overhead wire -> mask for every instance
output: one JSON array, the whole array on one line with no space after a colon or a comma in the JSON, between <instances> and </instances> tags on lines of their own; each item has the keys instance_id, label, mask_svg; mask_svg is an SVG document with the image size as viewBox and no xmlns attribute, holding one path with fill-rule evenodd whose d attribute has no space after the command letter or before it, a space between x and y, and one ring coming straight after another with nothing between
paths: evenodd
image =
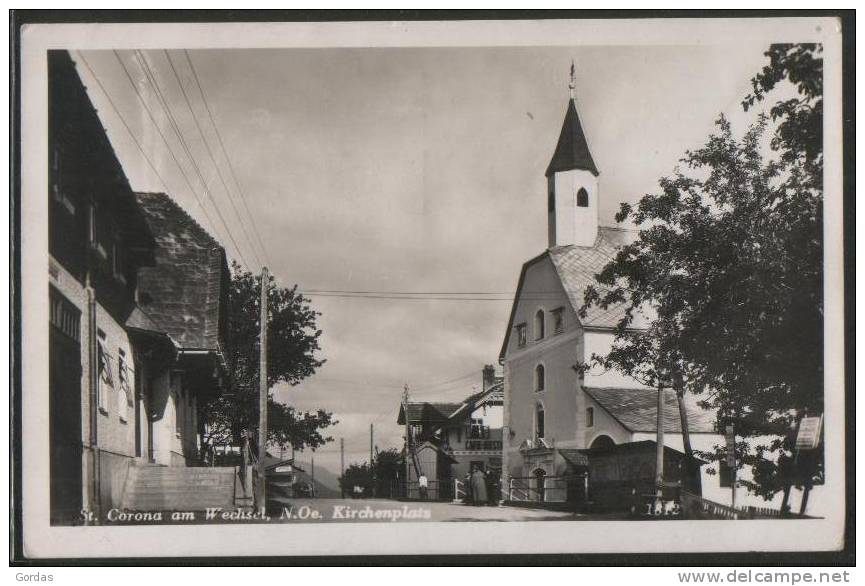
<instances>
[{"instance_id":1,"label":"overhead wire","mask_svg":"<svg viewBox=\"0 0 865 586\"><path fill-rule=\"evenodd\" d=\"M262 262L237 208L228 185L223 176L218 164L192 106L188 95L173 61L167 50L163 49L164 53L176 80L190 114L193 120L210 159L217 173L218 178L225 190L226 195L234 213L237 218L242 232L250 246L250 251L259 265L264 266Z\"/></svg>"},{"instance_id":2,"label":"overhead wire","mask_svg":"<svg viewBox=\"0 0 865 586\"><path fill-rule=\"evenodd\" d=\"M173 128L202 186L204 193L210 201L214 210L219 218L229 239L233 245L236 253L244 265L249 266L226 221L214 199L209 192L206 181L203 176L195 158L186 142L182 132L176 122L167 103L157 99L160 106L169 118L174 120ZM134 81L132 75L120 56L117 50L112 50L113 54L123 70L130 84L166 146L170 150L167 140L162 132L152 111ZM150 78L142 67L143 73L156 92L161 93L156 81L151 82ZM192 187L190 182L189 187L198 200L198 194ZM206 210L200 199L199 200L202 210Z\"/></svg>"},{"instance_id":3,"label":"overhead wire","mask_svg":"<svg viewBox=\"0 0 865 586\"><path fill-rule=\"evenodd\" d=\"M231 159L226 148L219 128L216 123L202 84L188 50L184 49L184 53L191 72L195 81L207 113L215 132L221 150L228 165L229 171L239 194L243 205L251 223L255 228L256 224L255 219L249 207L246 195L238 179ZM262 254L267 263L271 264L267 254L267 250L262 241L259 232L261 231L253 230L255 236Z\"/></svg>"},{"instance_id":4,"label":"overhead wire","mask_svg":"<svg viewBox=\"0 0 865 586\"><path fill-rule=\"evenodd\" d=\"M105 97L115 114L121 122L136 146L151 169L160 181L163 189L168 190L168 183L160 173L127 122L100 80L82 53L79 50L78 57L88 71L91 77L96 83Z\"/></svg>"}]
</instances>

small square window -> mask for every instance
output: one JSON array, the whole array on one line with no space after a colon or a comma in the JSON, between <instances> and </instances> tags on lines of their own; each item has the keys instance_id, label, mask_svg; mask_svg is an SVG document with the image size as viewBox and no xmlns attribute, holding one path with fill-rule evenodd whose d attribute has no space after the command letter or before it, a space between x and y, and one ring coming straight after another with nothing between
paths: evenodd
<instances>
[{"instance_id":1,"label":"small square window","mask_svg":"<svg viewBox=\"0 0 865 586\"><path fill-rule=\"evenodd\" d=\"M564 330L564 312L562 307L552 310L553 330L554 334L561 334Z\"/></svg>"},{"instance_id":2,"label":"small square window","mask_svg":"<svg viewBox=\"0 0 865 586\"><path fill-rule=\"evenodd\" d=\"M526 324L524 323L516 326L517 336L517 345L521 348L526 346L527 340L527 331Z\"/></svg>"}]
</instances>

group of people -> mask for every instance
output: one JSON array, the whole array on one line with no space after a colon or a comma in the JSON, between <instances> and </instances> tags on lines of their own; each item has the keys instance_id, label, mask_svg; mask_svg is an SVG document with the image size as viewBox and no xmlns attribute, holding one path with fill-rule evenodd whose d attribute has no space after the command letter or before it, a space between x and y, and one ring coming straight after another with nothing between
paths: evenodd
<instances>
[{"instance_id":1,"label":"group of people","mask_svg":"<svg viewBox=\"0 0 865 586\"><path fill-rule=\"evenodd\" d=\"M477 506L482 506L486 505L497 506L500 500L501 492L500 477L487 474L478 466L474 466L471 472L466 474L463 480L466 492L465 497L465 503Z\"/></svg>"}]
</instances>

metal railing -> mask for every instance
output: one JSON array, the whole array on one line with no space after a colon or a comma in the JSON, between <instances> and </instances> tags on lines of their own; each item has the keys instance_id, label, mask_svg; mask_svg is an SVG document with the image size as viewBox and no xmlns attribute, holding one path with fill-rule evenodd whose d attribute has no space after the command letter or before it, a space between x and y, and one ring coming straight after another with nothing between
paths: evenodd
<instances>
[{"instance_id":1,"label":"metal railing","mask_svg":"<svg viewBox=\"0 0 865 586\"><path fill-rule=\"evenodd\" d=\"M583 474L572 475L533 477L510 477L508 487L507 500L519 502L567 502L572 495L581 494L585 500L588 493L588 474Z\"/></svg>"},{"instance_id":2,"label":"metal railing","mask_svg":"<svg viewBox=\"0 0 865 586\"><path fill-rule=\"evenodd\" d=\"M681 505L686 514L692 515L694 509L706 516L718 519L739 519L742 512L738 509L709 500L689 492L683 490L681 493Z\"/></svg>"},{"instance_id":3,"label":"metal railing","mask_svg":"<svg viewBox=\"0 0 865 586\"><path fill-rule=\"evenodd\" d=\"M404 498L415 500L447 500L452 498L452 485L447 481L429 480L424 494L420 486L418 481L412 481L400 483L398 494Z\"/></svg>"}]
</instances>

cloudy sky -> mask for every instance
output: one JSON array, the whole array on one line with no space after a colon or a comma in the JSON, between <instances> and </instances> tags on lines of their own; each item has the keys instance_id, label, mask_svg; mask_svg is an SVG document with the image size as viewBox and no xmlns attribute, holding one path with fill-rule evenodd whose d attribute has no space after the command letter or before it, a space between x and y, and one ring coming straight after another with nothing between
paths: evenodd
<instances>
[{"instance_id":1,"label":"cloudy sky","mask_svg":"<svg viewBox=\"0 0 865 586\"><path fill-rule=\"evenodd\" d=\"M167 191L254 272L263 256L281 286L298 284L301 290L411 292L488 292L501 299L513 294L521 265L546 247L546 202L544 172L558 137L568 98L568 72L572 57L577 63L577 104L600 175L601 223L611 224L618 205L654 190L659 177L670 173L686 149L700 146L721 111L741 119L739 102L749 89L749 78L763 66L765 46L737 42L733 45L500 48L289 49L285 50L196 50L188 52L246 201L241 201L183 51L86 52L72 54L134 189ZM403 383L409 385L414 399L459 400L480 383L482 365L496 362L510 309L509 300L384 299L311 295L314 307L321 312L323 369L298 387L277 389L278 397L302 409L326 408L341 422L331 432L336 441L315 453L316 465L339 470L338 437L345 437L347 463L367 459L370 423L374 423L379 448L401 446L401 431L395 422ZM209 199L140 63L143 56L208 187ZM187 97L222 174L220 179L188 107ZM147 153L162 179L147 164L114 107ZM131 86L122 62L156 119L159 131ZM267 254L253 252L259 237ZM184 99L175 71L188 95Z\"/></svg>"}]
</instances>

